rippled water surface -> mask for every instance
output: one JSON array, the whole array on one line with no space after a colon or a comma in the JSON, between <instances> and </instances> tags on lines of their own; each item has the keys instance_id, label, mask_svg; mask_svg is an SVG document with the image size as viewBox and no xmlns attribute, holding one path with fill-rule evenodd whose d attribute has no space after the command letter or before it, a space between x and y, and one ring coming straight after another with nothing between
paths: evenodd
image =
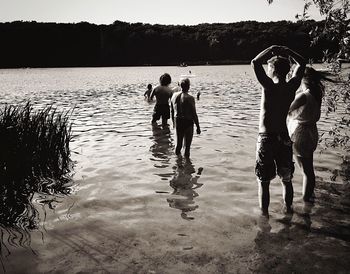
<instances>
[{"instance_id":1,"label":"rippled water surface","mask_svg":"<svg viewBox=\"0 0 350 274\"><path fill-rule=\"evenodd\" d=\"M21 257L22 266L16 265L16 259L11 259L6 263L8 268L18 271L32 265L32 272L66 271L111 272L176 272L161 268L162 258L182 272L189 269L182 257L186 254L191 262L204 250L218 249L220 254L247 248L253 243L259 229L256 219L257 213L257 189L254 172L255 152L260 94L260 89L249 66L203 66L190 68L196 77L191 78L191 94L201 93L200 100L195 102L203 134L194 136L190 161L179 159L174 155L175 139L173 127L167 130L151 126L150 121L154 104L144 100L143 95L149 82L156 86L159 76L165 72L171 73L174 86L182 73L186 74L189 68L169 67L36 69L0 70L0 103L21 103L29 100L37 107L53 104L60 110L74 109L72 117L74 138L71 145L73 159L76 163L75 172L76 191L70 196L59 201L54 211L40 213L47 216L41 230L33 233L32 246L35 256L25 250L15 250L14 258ZM335 151L328 151L323 154L316 153L315 168L319 180L328 181L333 169L339 169L340 159ZM271 216L276 219L281 217L281 190L277 178L271 185ZM296 208L301 207L301 176L298 168L294 180ZM330 118L322 117L319 126L321 131L328 130ZM281 231L281 226L273 222L272 231ZM202 262L214 260L209 256ZM213 264L208 269L215 270ZM241 269L237 264L237 271Z\"/></svg>"}]
</instances>

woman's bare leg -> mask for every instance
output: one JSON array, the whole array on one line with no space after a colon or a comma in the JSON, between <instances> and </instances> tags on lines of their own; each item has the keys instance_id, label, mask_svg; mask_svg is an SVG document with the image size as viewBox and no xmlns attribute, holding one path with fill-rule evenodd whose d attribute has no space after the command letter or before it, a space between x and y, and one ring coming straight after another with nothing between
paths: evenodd
<instances>
[{"instance_id":1,"label":"woman's bare leg","mask_svg":"<svg viewBox=\"0 0 350 274\"><path fill-rule=\"evenodd\" d=\"M313 202L313 198L315 185L315 178L313 162L313 156L309 157L303 157L297 156L297 159L298 163L302 170L303 176L303 192L302 190L303 196L303 200L307 202Z\"/></svg>"},{"instance_id":2,"label":"woman's bare leg","mask_svg":"<svg viewBox=\"0 0 350 274\"><path fill-rule=\"evenodd\" d=\"M193 126L190 127L185 130L185 137L184 135L185 143L185 157L189 158L190 154L190 147L192 142L193 136Z\"/></svg>"}]
</instances>

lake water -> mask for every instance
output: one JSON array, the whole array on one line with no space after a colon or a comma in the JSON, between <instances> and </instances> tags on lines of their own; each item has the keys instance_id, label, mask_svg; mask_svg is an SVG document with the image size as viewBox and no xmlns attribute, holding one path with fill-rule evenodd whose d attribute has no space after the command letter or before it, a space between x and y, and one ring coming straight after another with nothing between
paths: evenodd
<instances>
[{"instance_id":1,"label":"lake water","mask_svg":"<svg viewBox=\"0 0 350 274\"><path fill-rule=\"evenodd\" d=\"M283 220L280 183L276 178L271 185L270 223L261 224L258 217L257 188L254 172L255 154L260 98L260 88L249 66L161 67L26 69L0 70L0 104L15 104L30 101L37 107L53 104L60 110L74 109L72 117L74 138L71 144L72 158L76 161L74 178L75 188L73 195L58 198L54 210L38 206L42 219L41 229L31 232L31 244L26 248L19 247L11 248L11 255L2 260L8 272L36 273L56 272L61 273L76 273L80 272L99 273L221 273L225 272L242 273L258 271L264 257L259 250L259 241L270 242L274 235L285 235L286 224L278 220ZM174 153L175 143L174 129L164 130L151 126L150 122L154 104L144 100L143 95L149 82L156 86L161 73L168 72L173 77L173 86L187 70L192 70L191 87L190 91L194 96L200 91L202 96L196 103L202 134L194 136L191 153L191 160L178 159ZM328 181L334 169L339 169L341 160L337 151L329 150L322 154L315 153L315 168L318 181ZM298 167L294 176L295 205L296 213L288 228L298 227L305 223L301 193L301 175ZM344 255L349 253L349 241L335 237L333 241L321 235L313 239L335 248L334 253L316 254L320 260L339 252ZM328 225L318 219L317 211L325 208L316 205L308 215L315 219L312 225L322 229ZM328 131L333 118L323 115L319 124L320 131ZM295 232L294 237L302 242L313 234ZM349 225L349 219L339 214L343 226ZM342 178L338 177L333 184L342 184ZM277 246L285 243L279 239Z\"/></svg>"}]
</instances>

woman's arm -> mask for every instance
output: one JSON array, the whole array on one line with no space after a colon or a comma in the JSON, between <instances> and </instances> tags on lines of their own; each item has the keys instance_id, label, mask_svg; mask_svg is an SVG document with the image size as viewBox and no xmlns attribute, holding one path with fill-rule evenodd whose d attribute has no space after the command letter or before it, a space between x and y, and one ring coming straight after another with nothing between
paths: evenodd
<instances>
[{"instance_id":1,"label":"woman's arm","mask_svg":"<svg viewBox=\"0 0 350 274\"><path fill-rule=\"evenodd\" d=\"M300 55L287 47L282 47L282 50L292 58L297 65L296 65L294 69L292 78L297 77L300 81L303 77L304 71L306 66L306 62L304 58Z\"/></svg>"},{"instance_id":2,"label":"woman's arm","mask_svg":"<svg viewBox=\"0 0 350 274\"><path fill-rule=\"evenodd\" d=\"M299 93L301 94L297 94L289 109L289 114L300 107L306 104L307 99L305 94L303 93Z\"/></svg>"},{"instance_id":3,"label":"woman's arm","mask_svg":"<svg viewBox=\"0 0 350 274\"><path fill-rule=\"evenodd\" d=\"M200 134L201 132L199 123L198 116L196 112L195 101L193 97L191 98L191 102L193 117L194 123L196 124L197 132L197 134Z\"/></svg>"},{"instance_id":4,"label":"woman's arm","mask_svg":"<svg viewBox=\"0 0 350 274\"><path fill-rule=\"evenodd\" d=\"M174 111L173 98L171 98L171 104L170 102L171 106L171 118L173 123L173 127L175 127L174 116Z\"/></svg>"}]
</instances>

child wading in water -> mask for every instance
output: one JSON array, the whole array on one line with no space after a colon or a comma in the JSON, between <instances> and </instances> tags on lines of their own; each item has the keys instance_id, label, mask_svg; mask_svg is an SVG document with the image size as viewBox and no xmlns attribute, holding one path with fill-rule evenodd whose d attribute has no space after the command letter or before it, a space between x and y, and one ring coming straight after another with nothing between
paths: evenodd
<instances>
[{"instance_id":1,"label":"child wading in water","mask_svg":"<svg viewBox=\"0 0 350 274\"><path fill-rule=\"evenodd\" d=\"M163 127L167 127L167 121L170 117L170 113L169 100L173 94L172 90L168 87L171 82L171 78L169 74L168 73L164 73L160 78L160 86L157 86L153 91L150 97L150 100L153 100L154 95L156 98L156 106L155 104L152 120L152 124L156 124L156 121L160 119L162 116L162 125Z\"/></svg>"},{"instance_id":2,"label":"child wading in water","mask_svg":"<svg viewBox=\"0 0 350 274\"><path fill-rule=\"evenodd\" d=\"M147 89L145 93L144 92L144 97L149 101L150 101L150 97L152 92L152 84L148 84L147 87Z\"/></svg>"},{"instance_id":3,"label":"child wading in water","mask_svg":"<svg viewBox=\"0 0 350 274\"><path fill-rule=\"evenodd\" d=\"M194 123L196 124L197 130L197 134L200 134L201 132L197 115L196 110L194 97L188 94L190 86L190 82L188 78L182 80L180 86L181 84L182 91L176 93L172 96L171 103L171 109L172 119L176 129L177 139L177 143L175 151L177 155L180 155L183 144L183 139L185 142L185 157L190 157L190 148L192 141L193 137L193 133Z\"/></svg>"},{"instance_id":4,"label":"child wading in water","mask_svg":"<svg viewBox=\"0 0 350 274\"><path fill-rule=\"evenodd\" d=\"M314 197L315 177L313 163L313 155L318 143L318 132L316 124L320 117L321 113L321 105L324 89L323 81L334 81L326 77L326 74L318 71L308 66L305 71L301 86L301 92L298 93L290 107L288 118L288 127L289 133L293 142L293 151L299 165L302 169L303 177L303 200L306 202L314 202Z\"/></svg>"},{"instance_id":5,"label":"child wading in water","mask_svg":"<svg viewBox=\"0 0 350 274\"><path fill-rule=\"evenodd\" d=\"M259 131L257 146L256 164L255 171L259 186L259 204L263 215L268 216L268 209L270 200L269 187L270 182L276 175L276 170L282 181L283 191L283 198L287 213L292 213L293 190L292 179L294 168L292 148L292 143L289 137L286 120L289 108L295 96L295 92L299 88L305 67L305 60L298 54L286 47L278 46L271 46L260 53L253 59L251 63L257 78L262 87L261 106L260 110ZM296 62L292 77L289 81L286 81L286 77L290 70L290 65L287 56ZM263 67L263 63L268 59L267 75Z\"/></svg>"}]
</instances>

